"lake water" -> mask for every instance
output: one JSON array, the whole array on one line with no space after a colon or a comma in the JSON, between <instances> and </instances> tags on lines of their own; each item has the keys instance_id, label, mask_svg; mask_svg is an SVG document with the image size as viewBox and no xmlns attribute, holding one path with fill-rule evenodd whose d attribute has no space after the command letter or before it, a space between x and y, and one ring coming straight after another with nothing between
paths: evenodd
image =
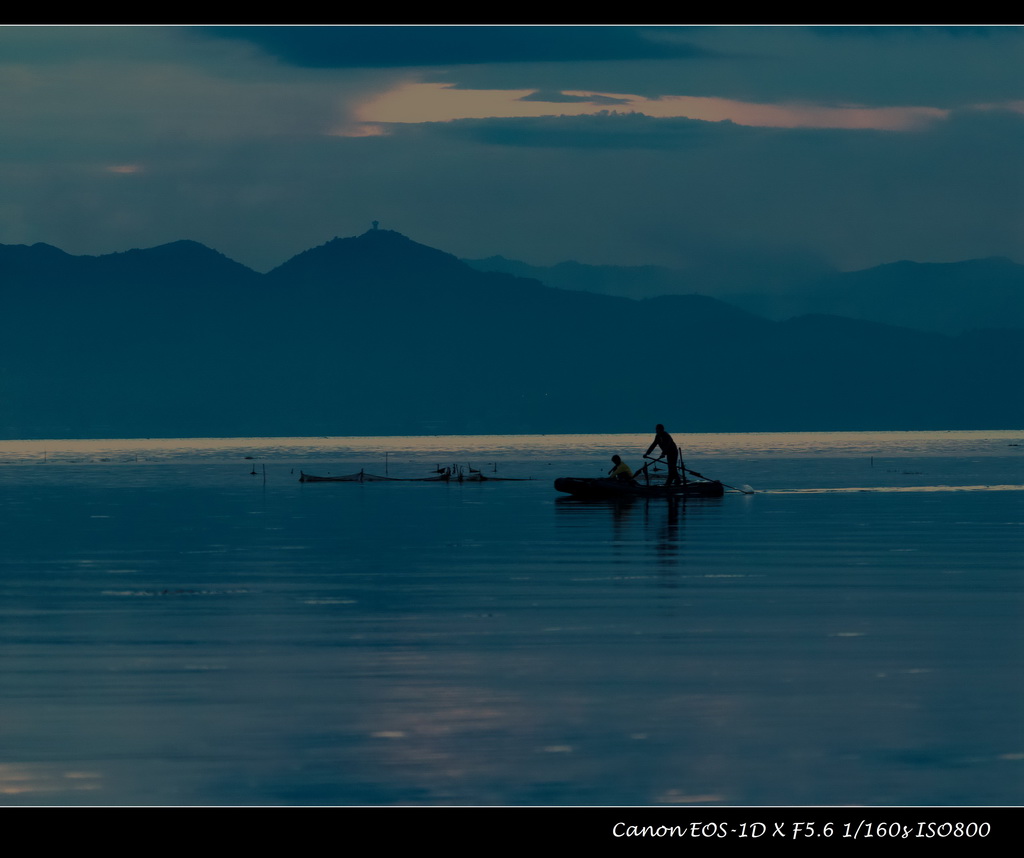
<instances>
[{"instance_id":1,"label":"lake water","mask_svg":"<svg viewBox=\"0 0 1024 858\"><path fill-rule=\"evenodd\" d=\"M686 805L995 805L1024 803L1024 580L1024 431L677 435L687 467L756 492L688 502L579 503L552 490L555 476L600 476L615 452L636 467L650 435L52 441L0 441L0 512L4 549L0 563L0 802L7 804ZM422 477L452 463L523 482L299 483L298 472Z\"/></svg>"}]
</instances>

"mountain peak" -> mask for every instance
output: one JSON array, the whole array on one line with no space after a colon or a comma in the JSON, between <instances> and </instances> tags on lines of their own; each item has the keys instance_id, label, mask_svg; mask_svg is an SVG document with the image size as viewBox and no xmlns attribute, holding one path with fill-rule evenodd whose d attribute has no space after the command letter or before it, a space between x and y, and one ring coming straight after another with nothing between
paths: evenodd
<instances>
[{"instance_id":1,"label":"mountain peak","mask_svg":"<svg viewBox=\"0 0 1024 858\"><path fill-rule=\"evenodd\" d=\"M198 272L219 272L222 277L249 277L256 274L248 267L201 243L193 240L177 240L149 248L138 248L96 257L94 261L99 270L110 273L131 270L154 270L159 272L159 277L165 280L177 277L186 280L196 277Z\"/></svg>"},{"instance_id":2,"label":"mountain peak","mask_svg":"<svg viewBox=\"0 0 1024 858\"><path fill-rule=\"evenodd\" d=\"M388 229L381 229L375 225L370 229L361 234L358 238L366 238L381 237L377 240L392 240L391 236L411 241L408 237L397 231Z\"/></svg>"},{"instance_id":3,"label":"mountain peak","mask_svg":"<svg viewBox=\"0 0 1024 858\"><path fill-rule=\"evenodd\" d=\"M218 251L196 241L188 239L181 239L148 248L137 248L108 255L113 256L123 256L129 254L145 254L148 258L161 257L184 257L199 258L226 257Z\"/></svg>"},{"instance_id":4,"label":"mountain peak","mask_svg":"<svg viewBox=\"0 0 1024 858\"><path fill-rule=\"evenodd\" d=\"M396 231L375 227L359 235L346 238L336 237L321 245L298 254L270 272L270 276L300 277L304 279L367 276L387 279L414 273L462 273L470 269L452 254L418 243Z\"/></svg>"}]
</instances>

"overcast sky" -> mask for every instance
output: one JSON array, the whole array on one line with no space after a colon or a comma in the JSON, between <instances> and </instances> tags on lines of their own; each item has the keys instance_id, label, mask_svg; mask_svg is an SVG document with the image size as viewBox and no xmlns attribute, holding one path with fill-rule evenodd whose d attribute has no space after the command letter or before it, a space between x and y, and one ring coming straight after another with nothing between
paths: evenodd
<instances>
[{"instance_id":1,"label":"overcast sky","mask_svg":"<svg viewBox=\"0 0 1024 858\"><path fill-rule=\"evenodd\" d=\"M689 265L711 256L817 260L849 270L897 260L944 261L1000 255L1024 261L1024 28L590 27L27 27L0 27L0 106L4 116L0 166L0 243L50 243L74 254L99 254L193 238L261 271L333 237L362 233L373 220L426 244L472 259L497 254L541 265L569 259L592 263Z\"/></svg>"}]
</instances>

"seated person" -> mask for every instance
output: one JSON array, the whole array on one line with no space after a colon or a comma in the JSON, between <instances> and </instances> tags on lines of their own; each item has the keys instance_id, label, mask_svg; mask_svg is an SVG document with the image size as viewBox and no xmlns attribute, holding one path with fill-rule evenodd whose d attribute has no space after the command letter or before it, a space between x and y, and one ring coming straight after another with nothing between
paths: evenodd
<instances>
[{"instance_id":1,"label":"seated person","mask_svg":"<svg viewBox=\"0 0 1024 858\"><path fill-rule=\"evenodd\" d=\"M632 481L633 477L633 473L629 466L622 462L620 456L616 454L610 458L614 464L613 468L608 471L611 478L623 481Z\"/></svg>"}]
</instances>

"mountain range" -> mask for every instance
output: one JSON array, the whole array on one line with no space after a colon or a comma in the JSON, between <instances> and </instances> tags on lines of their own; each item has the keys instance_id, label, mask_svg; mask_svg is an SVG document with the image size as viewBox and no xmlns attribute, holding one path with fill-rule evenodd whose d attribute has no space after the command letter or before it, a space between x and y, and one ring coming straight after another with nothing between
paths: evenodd
<instances>
[{"instance_id":1,"label":"mountain range","mask_svg":"<svg viewBox=\"0 0 1024 858\"><path fill-rule=\"evenodd\" d=\"M570 261L551 266L536 266L498 256L465 262L480 271L496 271L535 279L554 287L640 299L665 294L707 294L776 321L806 314L829 314L951 334L987 327L1024 327L1024 266L998 257L950 263L922 263L903 261L848 273L802 265L755 272L746 267L722 273L711 272L706 266L682 270L656 266L625 266L591 265Z\"/></svg>"},{"instance_id":2,"label":"mountain range","mask_svg":"<svg viewBox=\"0 0 1024 858\"><path fill-rule=\"evenodd\" d=\"M0 290L6 311L0 321L0 437L156 437L648 431L659 421L673 431L1010 428L1024 425L1024 408L1015 388L1024 330L1005 326L951 333L815 312L777 320L704 294L676 294L636 298L557 288L506 272L485 271L389 230L374 229L357 237L335 239L298 255L264 275L190 240L102 256L73 256L48 245L0 245ZM845 280L834 292L891 294L901 269L888 266L883 280ZM972 291L947 290L961 308L983 290L977 283ZM1011 269L1003 286L1018 301ZM960 273L944 268L954 285Z\"/></svg>"}]
</instances>

